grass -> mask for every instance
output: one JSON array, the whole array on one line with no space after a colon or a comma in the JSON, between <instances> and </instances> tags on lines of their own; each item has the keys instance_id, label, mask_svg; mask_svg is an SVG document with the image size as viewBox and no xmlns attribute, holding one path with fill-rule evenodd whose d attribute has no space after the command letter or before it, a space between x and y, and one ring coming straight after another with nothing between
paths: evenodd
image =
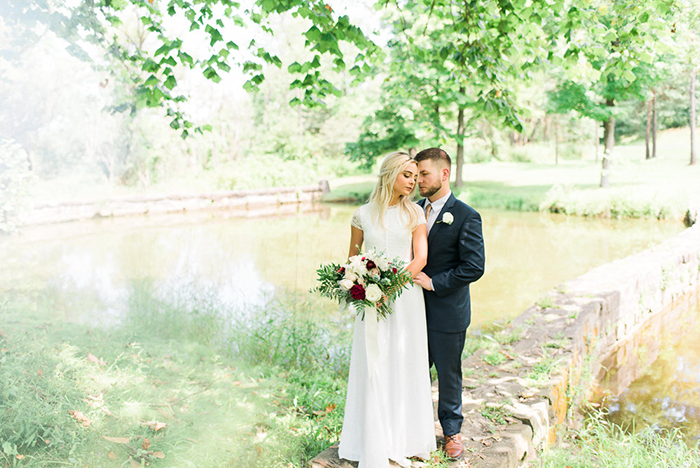
<instances>
[{"instance_id":1,"label":"grass","mask_svg":"<svg viewBox=\"0 0 700 468\"><path fill-rule=\"evenodd\" d=\"M507 418L514 416L511 412L506 409L504 404L500 406L483 406L480 412L481 415L486 418L498 425L504 425L508 423Z\"/></svg>"},{"instance_id":2,"label":"grass","mask_svg":"<svg viewBox=\"0 0 700 468\"><path fill-rule=\"evenodd\" d=\"M497 351L486 352L482 357L482 360L486 363L492 366L496 366L501 364L506 361L507 358L501 353Z\"/></svg>"},{"instance_id":3,"label":"grass","mask_svg":"<svg viewBox=\"0 0 700 468\"><path fill-rule=\"evenodd\" d=\"M341 427L347 375L348 338L334 336L305 317L291 302L279 302L240 321L232 321L203 293L182 291L191 301L158 299L148 284L133 288L127 314L121 325L108 329L49 321L50 310L29 307L24 296L10 295L0 317L0 463L4 466L125 466L131 465L220 467L231 466L299 467L338 439Z\"/></svg>"},{"instance_id":4,"label":"grass","mask_svg":"<svg viewBox=\"0 0 700 468\"><path fill-rule=\"evenodd\" d=\"M628 431L605 420L603 413L597 412L592 414L585 422L581 430L569 433L565 439L565 444L557 448L550 449L541 454L538 466L546 468L562 468L566 467L577 468L589 467L622 468L632 467L643 468L660 468L695 467L700 465L700 453L697 448L689 448L684 441L681 432L675 429L669 431L663 430L658 431L650 426L639 432Z\"/></svg>"},{"instance_id":5,"label":"grass","mask_svg":"<svg viewBox=\"0 0 700 468\"><path fill-rule=\"evenodd\" d=\"M519 327L518 329L504 329L500 331L495 334L495 338L500 344L504 345L511 344L515 342L520 340L522 336L522 331Z\"/></svg>"},{"instance_id":6,"label":"grass","mask_svg":"<svg viewBox=\"0 0 700 468\"><path fill-rule=\"evenodd\" d=\"M534 381L537 384L541 384L547 382L550 378L552 371L556 370L557 361L554 357L549 355L546 351L543 350L543 356L538 362L534 364L528 373L527 378Z\"/></svg>"},{"instance_id":7,"label":"grass","mask_svg":"<svg viewBox=\"0 0 700 468\"><path fill-rule=\"evenodd\" d=\"M689 168L689 129L665 129L658 136L659 156L653 160L644 160L644 141L625 142L616 146L611 173L611 186L606 189L599 189L601 163L595 160L592 153L584 154L571 147L571 157L563 157L557 166L552 158L526 158L536 162L511 162L493 161L465 164L463 173L464 187L454 191L458 197L477 209L497 208L515 211L546 211L582 216L627 217L682 220L690 206L697 205L700 198L700 186L696 183L700 176L700 166ZM331 185L332 191L324 200L365 203L374 184L375 175L336 179ZM533 154L550 154L551 148L546 145L531 144L521 148L515 147L513 151L523 150Z\"/></svg>"},{"instance_id":8,"label":"grass","mask_svg":"<svg viewBox=\"0 0 700 468\"><path fill-rule=\"evenodd\" d=\"M552 298L548 296L543 296L540 300L536 302L536 305L543 309L553 308L554 307L554 303Z\"/></svg>"}]
</instances>

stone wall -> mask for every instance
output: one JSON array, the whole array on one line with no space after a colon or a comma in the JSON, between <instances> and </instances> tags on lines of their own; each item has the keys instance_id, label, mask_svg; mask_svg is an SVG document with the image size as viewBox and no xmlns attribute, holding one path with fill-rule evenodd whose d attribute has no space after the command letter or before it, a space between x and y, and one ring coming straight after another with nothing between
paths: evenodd
<instances>
[{"instance_id":1,"label":"stone wall","mask_svg":"<svg viewBox=\"0 0 700 468\"><path fill-rule=\"evenodd\" d=\"M573 416L577 405L603 391L617 394L626 388L657 357L662 336L678 337L696 321L700 283L700 225L695 225L659 246L597 268L578 278L562 285L517 318L507 328L493 335L493 346L484 346L464 361L463 438L465 442L465 457L453 466L488 467L520 467L536 457L538 451L554 443L567 427L579 419ZM337 448L330 448L312 461L313 468L354 466L337 458ZM441 436L438 423L435 431Z\"/></svg>"},{"instance_id":2,"label":"stone wall","mask_svg":"<svg viewBox=\"0 0 700 468\"><path fill-rule=\"evenodd\" d=\"M20 225L25 226L73 221L96 218L169 213L187 211L233 209L242 210L254 210L264 207L320 201L321 196L329 191L328 181L323 181L317 185L312 186L290 187L205 193L160 195L132 197L124 197L83 201L62 201L38 203L20 217Z\"/></svg>"}]
</instances>

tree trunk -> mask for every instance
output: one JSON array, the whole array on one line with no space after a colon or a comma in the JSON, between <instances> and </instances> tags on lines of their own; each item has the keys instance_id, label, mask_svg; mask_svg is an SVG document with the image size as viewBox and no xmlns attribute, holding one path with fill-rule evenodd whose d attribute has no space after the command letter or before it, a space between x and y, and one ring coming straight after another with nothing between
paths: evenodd
<instances>
[{"instance_id":1,"label":"tree trunk","mask_svg":"<svg viewBox=\"0 0 700 468\"><path fill-rule=\"evenodd\" d=\"M594 136L595 158L595 162L598 163L599 161L599 130L600 122L596 120L594 122L595 126L594 131Z\"/></svg>"},{"instance_id":2,"label":"tree trunk","mask_svg":"<svg viewBox=\"0 0 700 468\"><path fill-rule=\"evenodd\" d=\"M647 104L647 114L646 133L645 140L646 146L646 150L645 159L651 159L650 140L651 127L652 113L652 100L650 99Z\"/></svg>"},{"instance_id":3,"label":"tree trunk","mask_svg":"<svg viewBox=\"0 0 700 468\"><path fill-rule=\"evenodd\" d=\"M604 123L604 140L605 148L602 162L602 166L600 187L605 188L609 187L609 174L613 149L614 149L614 141L615 120L613 116L610 116ZM611 100L607 100L606 105L610 107L614 105Z\"/></svg>"},{"instance_id":4,"label":"tree trunk","mask_svg":"<svg viewBox=\"0 0 700 468\"><path fill-rule=\"evenodd\" d=\"M434 109L435 118L435 122L441 123L440 122L440 105L436 102ZM440 136L440 131L438 127L439 126L435 126L435 135L438 139Z\"/></svg>"},{"instance_id":5,"label":"tree trunk","mask_svg":"<svg viewBox=\"0 0 700 468\"><path fill-rule=\"evenodd\" d=\"M689 109L690 117L689 121L690 129L690 142L691 146L690 165L694 165L697 163L696 150L696 140L695 136L696 124L695 90L697 69L693 68L690 75L689 104Z\"/></svg>"},{"instance_id":6,"label":"tree trunk","mask_svg":"<svg viewBox=\"0 0 700 468\"><path fill-rule=\"evenodd\" d=\"M652 158L657 158L657 132L658 128L657 115L658 114L657 109L657 96L654 90L653 99L653 116L652 139Z\"/></svg>"},{"instance_id":7,"label":"tree trunk","mask_svg":"<svg viewBox=\"0 0 700 468\"><path fill-rule=\"evenodd\" d=\"M542 121L542 119L538 119L535 123L528 139L529 142L534 141L535 134L538 128Z\"/></svg>"},{"instance_id":8,"label":"tree trunk","mask_svg":"<svg viewBox=\"0 0 700 468\"><path fill-rule=\"evenodd\" d=\"M555 123L554 126L555 149L555 165L558 165L559 153L559 127L558 123Z\"/></svg>"},{"instance_id":9,"label":"tree trunk","mask_svg":"<svg viewBox=\"0 0 700 468\"><path fill-rule=\"evenodd\" d=\"M297 105L297 118L298 136L301 138L303 135L304 130L303 125L302 105ZM298 88L296 93L297 95L296 97L301 100L302 99L300 90Z\"/></svg>"},{"instance_id":10,"label":"tree trunk","mask_svg":"<svg viewBox=\"0 0 700 468\"><path fill-rule=\"evenodd\" d=\"M458 112L458 122L457 132L458 138L456 164L455 184L455 188L460 188L463 184L462 175L464 159L464 135L465 131L464 120L464 107L460 106ZM460 88L460 93L464 95L465 87Z\"/></svg>"}]
</instances>

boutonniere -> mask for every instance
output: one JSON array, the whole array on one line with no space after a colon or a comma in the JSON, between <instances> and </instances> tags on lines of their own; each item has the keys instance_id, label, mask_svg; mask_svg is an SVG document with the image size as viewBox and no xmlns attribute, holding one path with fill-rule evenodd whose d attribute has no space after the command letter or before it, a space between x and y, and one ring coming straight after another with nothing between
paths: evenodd
<instances>
[{"instance_id":1,"label":"boutonniere","mask_svg":"<svg viewBox=\"0 0 700 468\"><path fill-rule=\"evenodd\" d=\"M452 222L453 224L454 219L453 215L449 212L445 212L442 217L441 221L438 221L451 226Z\"/></svg>"}]
</instances>

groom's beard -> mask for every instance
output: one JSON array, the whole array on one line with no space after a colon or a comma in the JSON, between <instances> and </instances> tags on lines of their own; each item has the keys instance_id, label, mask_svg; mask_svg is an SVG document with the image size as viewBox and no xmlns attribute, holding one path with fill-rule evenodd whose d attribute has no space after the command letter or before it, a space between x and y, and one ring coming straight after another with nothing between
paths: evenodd
<instances>
[{"instance_id":1,"label":"groom's beard","mask_svg":"<svg viewBox=\"0 0 700 468\"><path fill-rule=\"evenodd\" d=\"M427 198L431 197L432 196L436 193L443 187L440 183L439 185L428 187L422 187L424 188L419 187L419 192L422 197Z\"/></svg>"}]
</instances>

